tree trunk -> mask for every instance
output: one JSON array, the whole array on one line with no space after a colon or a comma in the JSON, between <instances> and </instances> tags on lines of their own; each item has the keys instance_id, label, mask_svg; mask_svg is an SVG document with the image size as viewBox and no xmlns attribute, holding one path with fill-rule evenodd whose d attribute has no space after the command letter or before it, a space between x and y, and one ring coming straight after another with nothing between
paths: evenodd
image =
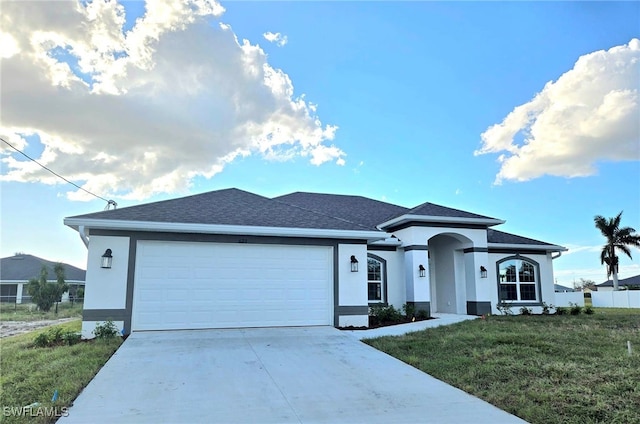
<instances>
[{"instance_id":1,"label":"tree trunk","mask_svg":"<svg viewBox=\"0 0 640 424\"><path fill-rule=\"evenodd\" d=\"M612 274L613 288L614 291L618 291L619 289L618 284L619 286L618 279L617 270L615 266L614 266L612 270Z\"/></svg>"}]
</instances>

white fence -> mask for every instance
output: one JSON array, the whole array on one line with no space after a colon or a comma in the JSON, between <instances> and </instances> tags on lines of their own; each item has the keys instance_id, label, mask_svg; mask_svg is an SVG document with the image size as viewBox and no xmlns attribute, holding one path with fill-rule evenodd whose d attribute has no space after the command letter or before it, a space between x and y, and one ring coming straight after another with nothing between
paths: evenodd
<instances>
[{"instance_id":1,"label":"white fence","mask_svg":"<svg viewBox=\"0 0 640 424\"><path fill-rule=\"evenodd\" d=\"M584 298L584 294L581 292L555 292L555 301L554 306L559 307L570 307L571 303L576 304L580 306L585 306Z\"/></svg>"},{"instance_id":2,"label":"white fence","mask_svg":"<svg viewBox=\"0 0 640 424\"><path fill-rule=\"evenodd\" d=\"M640 291L636 290L624 290L622 291L592 292L592 303L593 307L606 307L629 308L640 308Z\"/></svg>"}]
</instances>

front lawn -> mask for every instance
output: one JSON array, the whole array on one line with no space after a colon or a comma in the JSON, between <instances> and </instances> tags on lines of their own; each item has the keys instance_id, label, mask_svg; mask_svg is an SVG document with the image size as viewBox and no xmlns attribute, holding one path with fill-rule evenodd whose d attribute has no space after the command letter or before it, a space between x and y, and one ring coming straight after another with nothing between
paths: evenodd
<instances>
[{"instance_id":1,"label":"front lawn","mask_svg":"<svg viewBox=\"0 0 640 424\"><path fill-rule=\"evenodd\" d=\"M59 413L63 411L62 407L68 407L120 345L123 340L119 337L114 339L85 341L71 346L63 346L40 348L34 347L33 341L38 334L46 332L55 327L59 327L66 331L80 331L81 321L71 322L21 335L0 339L0 404L3 408L1 414L3 423L50 422L45 415L46 408L56 407ZM36 402L40 403L24 416L18 418L19 413L11 412L11 408L20 408ZM56 389L58 393L58 400L52 403L52 397Z\"/></svg>"},{"instance_id":2,"label":"front lawn","mask_svg":"<svg viewBox=\"0 0 640 424\"><path fill-rule=\"evenodd\" d=\"M64 318L73 318L82 316L83 304L78 302L72 304L69 302L59 303L57 314L55 311L55 304L49 312L44 312L37 309L35 304L26 304L0 303L0 321L27 321L54 320Z\"/></svg>"},{"instance_id":3,"label":"front lawn","mask_svg":"<svg viewBox=\"0 0 640 424\"><path fill-rule=\"evenodd\" d=\"M495 316L427 330L403 336L372 339L365 342L435 377L489 402L534 424L561 423L640 423L640 310L596 308L594 315L562 316ZM626 342L631 341L633 352L629 357Z\"/></svg>"}]
</instances>

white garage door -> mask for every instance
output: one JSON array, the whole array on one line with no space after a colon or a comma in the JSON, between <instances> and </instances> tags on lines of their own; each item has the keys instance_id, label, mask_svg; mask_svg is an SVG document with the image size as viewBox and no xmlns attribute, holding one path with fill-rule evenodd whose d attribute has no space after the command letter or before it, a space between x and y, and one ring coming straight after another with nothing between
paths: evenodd
<instances>
[{"instance_id":1,"label":"white garage door","mask_svg":"<svg viewBox=\"0 0 640 424\"><path fill-rule=\"evenodd\" d=\"M225 328L280 326L333 325L332 247L170 242L142 241L138 243L134 286L132 330Z\"/></svg>"}]
</instances>

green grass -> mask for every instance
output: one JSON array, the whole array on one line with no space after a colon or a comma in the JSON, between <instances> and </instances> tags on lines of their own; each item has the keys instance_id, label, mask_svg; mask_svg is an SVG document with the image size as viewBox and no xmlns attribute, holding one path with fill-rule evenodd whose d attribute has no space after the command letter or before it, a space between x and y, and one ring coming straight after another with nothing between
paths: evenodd
<instances>
[{"instance_id":1,"label":"green grass","mask_svg":"<svg viewBox=\"0 0 640 424\"><path fill-rule=\"evenodd\" d=\"M431 329L399 337L385 337L365 341L370 345L465 391L481 398L532 423L622 423L627 424L640 423L640 310L597 308L595 315L563 316L492 316L485 320L474 320L450 326ZM627 341L631 341L634 350L631 357L627 351Z\"/></svg>"},{"instance_id":2,"label":"green grass","mask_svg":"<svg viewBox=\"0 0 640 424\"><path fill-rule=\"evenodd\" d=\"M73 318L82 316L82 303L75 302L73 305L68 302L58 304L58 314L55 313L55 304L49 312L44 312L37 310L35 304L24 304L0 303L0 321L24 321L53 320L63 318Z\"/></svg>"},{"instance_id":3,"label":"green grass","mask_svg":"<svg viewBox=\"0 0 640 424\"><path fill-rule=\"evenodd\" d=\"M4 407L22 407L38 401L42 407L56 406L60 409L70 405L80 392L89 382L120 345L122 341L120 337L110 340L97 340L87 341L71 346L62 346L51 348L33 348L33 340L37 334L47 331L50 327L26 334L0 339L0 405ZM47 417L4 417L0 410L0 419L5 423L48 422ZM74 321L69 323L57 325L67 331L80 331L81 321ZM54 390L58 390L59 398L54 404L51 401Z\"/></svg>"}]
</instances>

